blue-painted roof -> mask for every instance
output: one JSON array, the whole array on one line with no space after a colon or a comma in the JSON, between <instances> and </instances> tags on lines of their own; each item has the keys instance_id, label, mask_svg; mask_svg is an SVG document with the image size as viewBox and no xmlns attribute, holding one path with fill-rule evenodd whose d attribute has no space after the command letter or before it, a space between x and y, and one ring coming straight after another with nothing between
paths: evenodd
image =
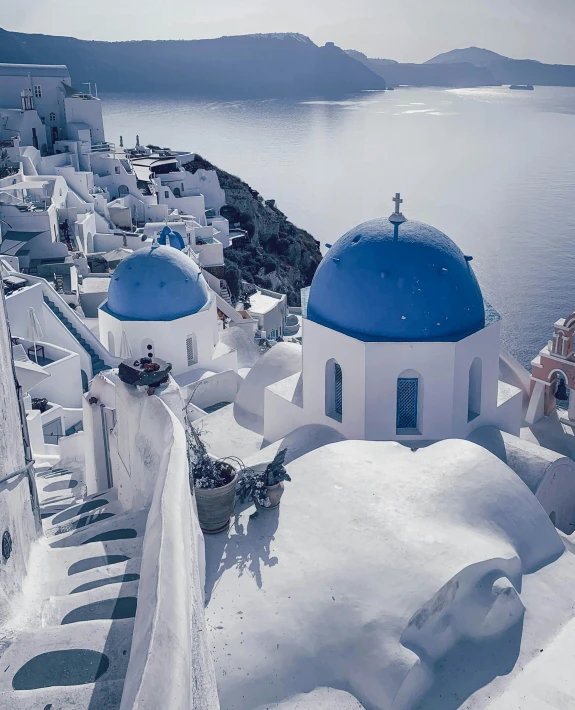
<instances>
[{"instance_id":1,"label":"blue-painted roof","mask_svg":"<svg viewBox=\"0 0 575 710\"><path fill-rule=\"evenodd\" d=\"M122 261L115 271L111 279L106 307L111 314L121 319L145 321L169 321L199 312L209 303L209 294L207 284L197 265L187 256L180 251L169 246L153 246L140 249Z\"/></svg>"},{"instance_id":2,"label":"blue-painted roof","mask_svg":"<svg viewBox=\"0 0 575 710\"><path fill-rule=\"evenodd\" d=\"M181 235L177 232L172 230L166 224L161 231L157 242L161 245L168 245L179 250L183 250L185 246L184 241Z\"/></svg>"},{"instance_id":3,"label":"blue-painted roof","mask_svg":"<svg viewBox=\"0 0 575 710\"><path fill-rule=\"evenodd\" d=\"M455 341L485 327L485 313L482 293L471 266L460 249L442 232L426 224L409 220L395 226L385 217L360 224L342 237L331 247L320 264L312 282L307 307L307 319L364 341Z\"/></svg>"}]
</instances>

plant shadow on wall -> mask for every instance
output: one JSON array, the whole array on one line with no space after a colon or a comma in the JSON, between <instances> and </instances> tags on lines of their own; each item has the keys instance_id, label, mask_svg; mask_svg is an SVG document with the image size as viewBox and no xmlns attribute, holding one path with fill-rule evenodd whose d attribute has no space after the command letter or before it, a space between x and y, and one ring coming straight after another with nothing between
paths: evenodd
<instances>
[{"instance_id":1,"label":"plant shadow on wall","mask_svg":"<svg viewBox=\"0 0 575 710\"><path fill-rule=\"evenodd\" d=\"M271 554L270 546L274 539L279 524L280 508L267 511L263 514L249 516L246 523L240 512L236 512L230 531L227 535L210 536L205 538L206 550L206 604L210 600L212 592L225 571L236 567L239 577L246 573L252 576L259 589L262 587L262 567L273 567L279 563L279 559ZM243 510L249 508L251 503L247 503L243 506Z\"/></svg>"}]
</instances>

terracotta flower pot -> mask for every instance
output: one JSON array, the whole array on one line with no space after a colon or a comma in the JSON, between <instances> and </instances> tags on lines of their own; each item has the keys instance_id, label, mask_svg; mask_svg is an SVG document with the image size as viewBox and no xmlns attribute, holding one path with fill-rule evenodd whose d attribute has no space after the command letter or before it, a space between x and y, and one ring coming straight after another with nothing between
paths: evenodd
<instances>
[{"instance_id":1,"label":"terracotta flower pot","mask_svg":"<svg viewBox=\"0 0 575 710\"><path fill-rule=\"evenodd\" d=\"M233 513L238 475L236 471L232 469L233 473L233 479L227 484L221 487L212 489L198 488L194 489L200 526L203 532L209 534L213 534L221 532L228 529L230 523L230 519Z\"/></svg>"},{"instance_id":2,"label":"terracotta flower pot","mask_svg":"<svg viewBox=\"0 0 575 710\"><path fill-rule=\"evenodd\" d=\"M267 491L270 504L271 505L264 509L268 510L274 509L279 506L281 498L284 492L284 481L272 486L266 486Z\"/></svg>"}]
</instances>

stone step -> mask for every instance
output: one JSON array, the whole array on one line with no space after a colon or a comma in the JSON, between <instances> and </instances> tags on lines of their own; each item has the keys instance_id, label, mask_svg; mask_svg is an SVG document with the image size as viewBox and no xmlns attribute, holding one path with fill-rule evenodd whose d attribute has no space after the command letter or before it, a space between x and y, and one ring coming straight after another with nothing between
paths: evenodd
<instances>
[{"instance_id":1,"label":"stone step","mask_svg":"<svg viewBox=\"0 0 575 710\"><path fill-rule=\"evenodd\" d=\"M84 685L51 687L35 690L0 693L0 708L5 708L11 710L42 710L46 708L53 710L119 710L124 683L123 679L114 681L101 681Z\"/></svg>"},{"instance_id":2,"label":"stone step","mask_svg":"<svg viewBox=\"0 0 575 710\"><path fill-rule=\"evenodd\" d=\"M110 539L123 539L144 535L147 518L147 511L136 511L126 514L120 513L110 518L47 538L51 548L65 547L82 545L96 536L100 536L102 540ZM101 508L97 508L92 512L97 513L102 510L114 510L118 511L119 503L114 501L108 501L108 496L103 493L103 499L108 502ZM117 535L116 530L129 530L136 531L129 534ZM102 498L88 499L86 502L98 501ZM54 515L50 520L54 520Z\"/></svg>"},{"instance_id":3,"label":"stone step","mask_svg":"<svg viewBox=\"0 0 575 710\"><path fill-rule=\"evenodd\" d=\"M45 535L48 537L60 536L66 533L72 533L85 527L92 526L96 524L112 518L123 511L118 502L113 502L91 508L92 505L99 501L89 501L91 502L81 503L58 513L43 521ZM78 515L73 515L74 511L78 511Z\"/></svg>"},{"instance_id":4,"label":"stone step","mask_svg":"<svg viewBox=\"0 0 575 710\"><path fill-rule=\"evenodd\" d=\"M63 491L71 491L81 486L82 482L82 478L80 473L76 474L71 472L55 475L44 475L36 478L38 491L39 495L45 492L48 496L51 494L60 493Z\"/></svg>"},{"instance_id":5,"label":"stone step","mask_svg":"<svg viewBox=\"0 0 575 710\"><path fill-rule=\"evenodd\" d=\"M36 690L44 687L92 684L97 680L103 682L121 680L125 677L131 647L134 619L124 619L115 621L105 620L91 621L21 632L0 657L0 663L3 671L0 675L0 693L23 690Z\"/></svg>"},{"instance_id":6,"label":"stone step","mask_svg":"<svg viewBox=\"0 0 575 710\"><path fill-rule=\"evenodd\" d=\"M42 626L47 627L78 623L96 619L108 619L131 618L135 617L139 580L134 580L95 587L73 594L49 597L42 605Z\"/></svg>"},{"instance_id":7,"label":"stone step","mask_svg":"<svg viewBox=\"0 0 575 710\"><path fill-rule=\"evenodd\" d=\"M75 596L89 590L103 588L114 585L121 585L133 581L139 581L141 562L141 557L134 556L126 560L101 565L76 574L55 579L45 585L44 593L57 597L69 595Z\"/></svg>"},{"instance_id":8,"label":"stone step","mask_svg":"<svg viewBox=\"0 0 575 710\"><path fill-rule=\"evenodd\" d=\"M80 518L84 517L88 514L94 514L105 511L111 513L122 512L120 507L117 501L110 502L104 495L88 501L84 500L79 500L65 509L56 513L52 516L44 521L44 527L47 531L53 528L58 528L69 523L77 522ZM45 534L50 535L50 531Z\"/></svg>"}]
</instances>

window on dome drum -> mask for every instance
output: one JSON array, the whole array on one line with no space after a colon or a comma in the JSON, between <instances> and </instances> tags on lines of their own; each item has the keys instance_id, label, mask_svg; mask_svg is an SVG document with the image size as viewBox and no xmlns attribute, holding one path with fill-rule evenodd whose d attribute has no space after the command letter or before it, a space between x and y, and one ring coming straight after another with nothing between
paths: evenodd
<instances>
[{"instance_id":1,"label":"window on dome drum","mask_svg":"<svg viewBox=\"0 0 575 710\"><path fill-rule=\"evenodd\" d=\"M475 358L471 364L469 372L468 395L468 423L480 415L481 411L482 368L482 362L480 358Z\"/></svg>"},{"instance_id":2,"label":"window on dome drum","mask_svg":"<svg viewBox=\"0 0 575 710\"><path fill-rule=\"evenodd\" d=\"M187 358L188 366L194 365L197 361L197 355L196 338L194 334L187 336L186 342Z\"/></svg>"},{"instance_id":3,"label":"window on dome drum","mask_svg":"<svg viewBox=\"0 0 575 710\"><path fill-rule=\"evenodd\" d=\"M397 399L396 422L397 434L408 433L418 433L419 383L419 378L415 377L399 377L397 381Z\"/></svg>"},{"instance_id":4,"label":"window on dome drum","mask_svg":"<svg viewBox=\"0 0 575 710\"><path fill-rule=\"evenodd\" d=\"M343 411L343 386L342 367L333 359L326 362L325 379L325 415L341 423Z\"/></svg>"},{"instance_id":5,"label":"window on dome drum","mask_svg":"<svg viewBox=\"0 0 575 710\"><path fill-rule=\"evenodd\" d=\"M108 333L108 350L113 357L115 354L115 345L114 336L111 330Z\"/></svg>"},{"instance_id":6,"label":"window on dome drum","mask_svg":"<svg viewBox=\"0 0 575 710\"><path fill-rule=\"evenodd\" d=\"M34 85L34 96L37 98L41 98L42 96L42 89L41 85Z\"/></svg>"}]
</instances>

